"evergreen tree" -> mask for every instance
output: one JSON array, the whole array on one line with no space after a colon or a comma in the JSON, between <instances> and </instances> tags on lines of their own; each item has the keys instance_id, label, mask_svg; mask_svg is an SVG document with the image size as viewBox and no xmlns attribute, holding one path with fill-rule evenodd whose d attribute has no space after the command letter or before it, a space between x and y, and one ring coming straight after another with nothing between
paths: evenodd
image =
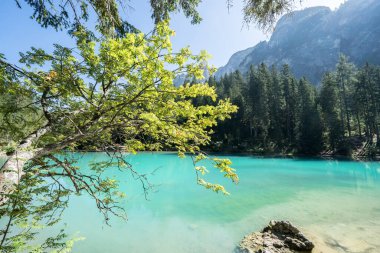
<instances>
[{"instance_id":1,"label":"evergreen tree","mask_svg":"<svg viewBox=\"0 0 380 253\"><path fill-rule=\"evenodd\" d=\"M272 66L271 73L271 80L268 84L268 95L269 117L269 137L273 143L278 146L282 146L283 144L282 118L283 112L284 102L283 93L283 89L281 85L279 74L275 66Z\"/></svg>"},{"instance_id":2,"label":"evergreen tree","mask_svg":"<svg viewBox=\"0 0 380 253\"><path fill-rule=\"evenodd\" d=\"M335 75L333 73L329 73L324 76L322 83L322 87L320 93L319 101L321 106L323 119L327 135L328 142L330 147L334 150L339 147L344 137L344 129L341 124L339 101L339 93Z\"/></svg>"},{"instance_id":3,"label":"evergreen tree","mask_svg":"<svg viewBox=\"0 0 380 253\"><path fill-rule=\"evenodd\" d=\"M355 69L353 64L348 62L348 58L344 55L340 55L339 61L336 67L336 72L337 82L339 89L341 121L342 126L347 132L349 137L351 137L352 130L351 125L351 113L350 106L352 102L351 97L351 93L354 80Z\"/></svg>"},{"instance_id":4,"label":"evergreen tree","mask_svg":"<svg viewBox=\"0 0 380 253\"><path fill-rule=\"evenodd\" d=\"M357 101L357 110L364 119L365 129L367 140L369 143L373 143L373 138L376 137L376 142L379 143L379 118L380 106L379 101L380 91L380 87L379 80L380 82L379 68L366 64L358 73L358 81L355 88L355 101Z\"/></svg>"},{"instance_id":5,"label":"evergreen tree","mask_svg":"<svg viewBox=\"0 0 380 253\"><path fill-rule=\"evenodd\" d=\"M229 96L231 98L231 102L238 107L237 113L233 114L232 117L231 124L229 128L230 132L234 132L235 138L234 137L235 143L233 144L238 145L242 141L244 134L245 130L244 125L244 117L245 113L244 106L246 102L243 94L243 90L245 89L246 84L241 73L239 71L235 71L230 77Z\"/></svg>"},{"instance_id":6,"label":"evergreen tree","mask_svg":"<svg viewBox=\"0 0 380 253\"><path fill-rule=\"evenodd\" d=\"M316 91L314 87L306 81L303 77L299 82L299 117L297 129L298 130L297 139L298 152L305 154L315 154L319 153L322 149L322 126L320 114L315 101Z\"/></svg>"},{"instance_id":7,"label":"evergreen tree","mask_svg":"<svg viewBox=\"0 0 380 253\"><path fill-rule=\"evenodd\" d=\"M281 82L281 86L283 87L284 101L284 129L283 127L286 142L291 148L294 144L296 137L295 129L296 127L296 118L297 96L297 82L292 74L288 65L284 65L282 69L280 78Z\"/></svg>"},{"instance_id":8,"label":"evergreen tree","mask_svg":"<svg viewBox=\"0 0 380 253\"><path fill-rule=\"evenodd\" d=\"M262 144L263 147L266 147L267 143L268 132L269 126L269 110L268 103L267 88L271 81L270 72L265 64L261 64L257 70L251 68L249 79L249 92L250 116L251 127L253 134L253 141L257 144Z\"/></svg>"}]
</instances>

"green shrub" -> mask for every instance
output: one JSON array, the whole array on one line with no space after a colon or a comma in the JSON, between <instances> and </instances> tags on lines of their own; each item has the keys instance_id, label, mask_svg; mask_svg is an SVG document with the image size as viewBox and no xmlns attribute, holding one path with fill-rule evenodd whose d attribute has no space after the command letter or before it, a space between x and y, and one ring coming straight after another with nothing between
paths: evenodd
<instances>
[{"instance_id":1,"label":"green shrub","mask_svg":"<svg viewBox=\"0 0 380 253\"><path fill-rule=\"evenodd\" d=\"M3 150L8 156L13 154L15 151L16 150L14 146L11 146L9 145L5 147L4 146Z\"/></svg>"}]
</instances>

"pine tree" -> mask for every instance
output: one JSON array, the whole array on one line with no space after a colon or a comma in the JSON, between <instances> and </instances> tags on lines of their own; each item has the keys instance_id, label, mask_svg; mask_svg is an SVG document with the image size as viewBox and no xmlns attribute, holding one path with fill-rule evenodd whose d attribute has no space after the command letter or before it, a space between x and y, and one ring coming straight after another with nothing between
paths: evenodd
<instances>
[{"instance_id":1,"label":"pine tree","mask_svg":"<svg viewBox=\"0 0 380 253\"><path fill-rule=\"evenodd\" d=\"M351 137L352 130L351 125L351 113L350 106L352 102L351 97L351 93L354 79L355 69L354 65L348 62L348 58L344 55L340 55L339 61L336 67L336 74L340 97L340 102L341 122L342 126L347 132L349 137Z\"/></svg>"},{"instance_id":2,"label":"pine tree","mask_svg":"<svg viewBox=\"0 0 380 253\"><path fill-rule=\"evenodd\" d=\"M327 137L330 148L333 150L337 149L341 144L341 143L344 138L344 129L341 124L341 118L339 99L339 92L337 83L335 75L333 73L329 73L324 76L322 83L322 86L319 97L319 101L321 106L323 119L325 127L327 133Z\"/></svg>"},{"instance_id":3,"label":"pine tree","mask_svg":"<svg viewBox=\"0 0 380 253\"><path fill-rule=\"evenodd\" d=\"M297 140L298 152L305 154L315 154L319 153L322 149L322 124L319 110L318 110L315 99L316 95L316 91L314 87L306 81L303 77L299 82L299 116L297 124Z\"/></svg>"},{"instance_id":4,"label":"pine tree","mask_svg":"<svg viewBox=\"0 0 380 253\"><path fill-rule=\"evenodd\" d=\"M297 82L292 74L288 65L284 65L281 71L280 79L281 81L281 85L283 89L284 99L284 113L283 117L284 123L284 133L286 141L289 147L294 146L295 140L296 117L297 95Z\"/></svg>"},{"instance_id":5,"label":"pine tree","mask_svg":"<svg viewBox=\"0 0 380 253\"><path fill-rule=\"evenodd\" d=\"M272 66L271 71L271 80L268 84L268 95L269 117L269 138L278 146L282 146L283 144L282 118L283 112L284 103L283 92L281 85L279 74L275 66Z\"/></svg>"},{"instance_id":6,"label":"pine tree","mask_svg":"<svg viewBox=\"0 0 380 253\"><path fill-rule=\"evenodd\" d=\"M366 64L358 73L358 81L355 86L355 99L357 105L357 109L364 119L365 129L367 140L369 143L373 143L373 137L376 136L377 143L379 143L379 117L380 103L379 105L380 85L379 68Z\"/></svg>"},{"instance_id":7,"label":"pine tree","mask_svg":"<svg viewBox=\"0 0 380 253\"><path fill-rule=\"evenodd\" d=\"M257 70L251 68L249 79L249 99L251 114L250 113L251 121L251 127L253 134L253 139L256 144L263 144L261 145L266 148L267 142L269 123L269 113L267 91L267 87L271 79L269 70L265 64L261 64Z\"/></svg>"}]
</instances>

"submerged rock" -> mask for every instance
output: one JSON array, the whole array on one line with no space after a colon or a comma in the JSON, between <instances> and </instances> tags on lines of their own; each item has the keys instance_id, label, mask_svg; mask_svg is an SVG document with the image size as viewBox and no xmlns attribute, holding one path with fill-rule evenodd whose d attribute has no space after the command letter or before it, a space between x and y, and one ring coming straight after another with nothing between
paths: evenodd
<instances>
[{"instance_id":1,"label":"submerged rock","mask_svg":"<svg viewBox=\"0 0 380 253\"><path fill-rule=\"evenodd\" d=\"M271 221L268 226L263 229L262 232L255 232L244 237L240 243L235 250L235 253L290 253L307 252L311 252L315 245L303 235L297 228L287 221Z\"/></svg>"}]
</instances>

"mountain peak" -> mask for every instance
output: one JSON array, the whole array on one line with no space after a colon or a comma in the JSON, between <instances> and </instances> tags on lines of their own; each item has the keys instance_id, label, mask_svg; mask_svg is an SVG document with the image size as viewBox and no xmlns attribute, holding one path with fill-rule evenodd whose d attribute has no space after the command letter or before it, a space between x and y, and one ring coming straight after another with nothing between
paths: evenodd
<instances>
[{"instance_id":1,"label":"mountain peak","mask_svg":"<svg viewBox=\"0 0 380 253\"><path fill-rule=\"evenodd\" d=\"M235 53L226 65L220 68L215 75L218 79L225 74L238 70L245 73L251 65L257 65L263 62L269 65L278 65L289 64L298 78L305 76L315 84L319 83L324 73L335 68L340 52L348 55L356 64L361 65L367 61L376 64L380 64L380 31L377 24L380 23L380 0L348 0L333 12L330 8L321 6L308 8L287 14L280 18L269 41L261 42L255 46Z\"/></svg>"}]
</instances>

